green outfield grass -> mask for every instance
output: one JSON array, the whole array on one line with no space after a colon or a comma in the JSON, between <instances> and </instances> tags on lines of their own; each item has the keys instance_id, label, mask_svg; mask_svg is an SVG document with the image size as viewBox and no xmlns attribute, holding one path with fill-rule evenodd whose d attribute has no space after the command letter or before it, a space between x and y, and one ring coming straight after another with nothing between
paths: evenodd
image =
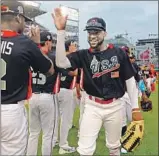
<instances>
[{"instance_id":1,"label":"green outfield grass","mask_svg":"<svg viewBox=\"0 0 159 156\"><path fill-rule=\"evenodd\" d=\"M153 112L143 113L145 121L145 134L142 143L134 153L124 154L125 155L144 155L151 156L158 155L158 147L159 149L158 142L158 89L156 89L156 92L151 94L151 97L150 97L153 102ZM78 139L77 136L78 128L79 110L79 108L77 108L74 115L74 124L76 127L70 130L69 137L69 142L71 146L73 146L77 147L77 143ZM104 129L102 128L99 134L99 136L97 142L97 147L94 155L108 155L108 151L106 147L105 146L105 136ZM41 137L40 135L39 142L38 151L38 155L41 155ZM53 156L58 155L58 153L59 147L55 147L53 150ZM65 154L71 156L79 155L77 152L76 153L70 154ZM157 85L156 88L158 88Z\"/></svg>"}]
</instances>

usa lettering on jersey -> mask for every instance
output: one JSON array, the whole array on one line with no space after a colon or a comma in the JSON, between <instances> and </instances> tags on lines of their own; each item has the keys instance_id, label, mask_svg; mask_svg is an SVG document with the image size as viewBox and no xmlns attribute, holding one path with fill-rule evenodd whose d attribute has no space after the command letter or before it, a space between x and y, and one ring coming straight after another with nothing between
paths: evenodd
<instances>
[{"instance_id":1,"label":"usa lettering on jersey","mask_svg":"<svg viewBox=\"0 0 159 156\"><path fill-rule=\"evenodd\" d=\"M120 67L120 63L119 65L117 56L113 56L109 59L111 60L105 59L101 61L101 62L97 60L96 56L93 56L93 57L92 61L90 65L90 69L92 70L92 74L93 74L92 78L100 77L101 76L117 69ZM102 72L99 72L100 71Z\"/></svg>"}]
</instances>

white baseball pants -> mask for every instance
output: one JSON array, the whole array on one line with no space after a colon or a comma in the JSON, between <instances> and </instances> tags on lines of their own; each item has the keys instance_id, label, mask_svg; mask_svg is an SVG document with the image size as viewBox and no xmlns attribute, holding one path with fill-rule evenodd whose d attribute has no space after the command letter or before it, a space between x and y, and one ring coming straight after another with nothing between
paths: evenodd
<instances>
[{"instance_id":1,"label":"white baseball pants","mask_svg":"<svg viewBox=\"0 0 159 156\"><path fill-rule=\"evenodd\" d=\"M123 120L121 121L123 121L122 125L123 127L127 125L127 122L131 122L132 120L132 108L131 104L130 99L127 92L125 92L124 96L121 98L122 102L123 110L122 108L123 112L122 115L123 113Z\"/></svg>"},{"instance_id":2,"label":"white baseball pants","mask_svg":"<svg viewBox=\"0 0 159 156\"><path fill-rule=\"evenodd\" d=\"M59 105L57 95L55 95L57 103L56 101L55 106L55 113L56 111L55 120L55 132L54 133L52 146L55 147L56 142L58 142L58 137L59 123L60 118Z\"/></svg>"},{"instance_id":3,"label":"white baseball pants","mask_svg":"<svg viewBox=\"0 0 159 156\"><path fill-rule=\"evenodd\" d=\"M26 151L28 138L28 130L27 115L24 104L25 102L26 101L21 101L17 103L19 104L13 104L1 105L1 153L0 155L4 156L9 155L15 156L20 155L26 155Z\"/></svg>"},{"instance_id":4,"label":"white baseball pants","mask_svg":"<svg viewBox=\"0 0 159 156\"><path fill-rule=\"evenodd\" d=\"M82 118L84 111L85 101L86 95L87 95L85 91L81 91L81 95L80 104L80 112L79 125L80 126L82 119Z\"/></svg>"},{"instance_id":5,"label":"white baseball pants","mask_svg":"<svg viewBox=\"0 0 159 156\"><path fill-rule=\"evenodd\" d=\"M55 116L55 111L54 107L56 100L53 94L41 93L39 94L33 94L33 95L29 102L30 105L29 110L29 127L30 133L29 138L27 151L27 155L31 155L32 156L37 155L38 141L41 130L42 130L43 134L42 135L42 155L51 155L52 151L52 146L54 131L55 125L54 119L55 120L54 114Z\"/></svg>"},{"instance_id":6,"label":"white baseball pants","mask_svg":"<svg viewBox=\"0 0 159 156\"><path fill-rule=\"evenodd\" d=\"M119 99L109 104L102 105L91 100L86 96L85 100L85 106L83 115L80 127L80 133L79 138L77 151L82 155L93 155L94 152L96 148L96 140L98 136L98 134L102 126L103 125L105 129L106 139L106 145L109 149L110 153L110 155L114 155L119 156L120 154L120 141L122 126L122 109L121 100Z\"/></svg>"},{"instance_id":7,"label":"white baseball pants","mask_svg":"<svg viewBox=\"0 0 159 156\"><path fill-rule=\"evenodd\" d=\"M58 94L58 98L60 113L60 120L61 118L60 127L60 133L59 146L62 148L67 148L68 146L68 142L67 140L70 128L72 127L73 120L74 108L75 110L74 103L73 90L70 89L60 88L60 92Z\"/></svg>"}]
</instances>

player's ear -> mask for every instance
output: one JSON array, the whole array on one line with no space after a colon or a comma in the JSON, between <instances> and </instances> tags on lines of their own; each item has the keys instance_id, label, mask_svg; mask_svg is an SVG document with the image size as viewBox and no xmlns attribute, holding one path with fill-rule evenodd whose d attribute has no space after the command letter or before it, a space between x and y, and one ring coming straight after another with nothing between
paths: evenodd
<instances>
[{"instance_id":1,"label":"player's ear","mask_svg":"<svg viewBox=\"0 0 159 156\"><path fill-rule=\"evenodd\" d=\"M46 41L45 44L47 47L49 45L49 41Z\"/></svg>"}]
</instances>

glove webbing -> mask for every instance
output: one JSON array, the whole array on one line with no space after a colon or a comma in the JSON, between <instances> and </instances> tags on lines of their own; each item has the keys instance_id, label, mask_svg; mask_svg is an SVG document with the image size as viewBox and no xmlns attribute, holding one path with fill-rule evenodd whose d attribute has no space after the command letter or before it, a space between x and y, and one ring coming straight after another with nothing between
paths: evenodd
<instances>
[{"instance_id":1,"label":"glove webbing","mask_svg":"<svg viewBox=\"0 0 159 156\"><path fill-rule=\"evenodd\" d=\"M134 143L132 143L132 145L127 149L125 149L129 152L131 152L137 145L138 147L138 145L140 142L140 138L139 137L135 139ZM122 146L124 146L128 141L129 143L129 141L132 137L134 134L134 132L131 132L129 136L122 142Z\"/></svg>"},{"instance_id":2,"label":"glove webbing","mask_svg":"<svg viewBox=\"0 0 159 156\"><path fill-rule=\"evenodd\" d=\"M132 151L134 149L136 149L134 148L140 144L140 138L138 137L130 147L128 150L128 151Z\"/></svg>"},{"instance_id":3,"label":"glove webbing","mask_svg":"<svg viewBox=\"0 0 159 156\"><path fill-rule=\"evenodd\" d=\"M129 136L122 142L122 146L126 144L131 138L134 134L134 132L131 132Z\"/></svg>"}]
</instances>

